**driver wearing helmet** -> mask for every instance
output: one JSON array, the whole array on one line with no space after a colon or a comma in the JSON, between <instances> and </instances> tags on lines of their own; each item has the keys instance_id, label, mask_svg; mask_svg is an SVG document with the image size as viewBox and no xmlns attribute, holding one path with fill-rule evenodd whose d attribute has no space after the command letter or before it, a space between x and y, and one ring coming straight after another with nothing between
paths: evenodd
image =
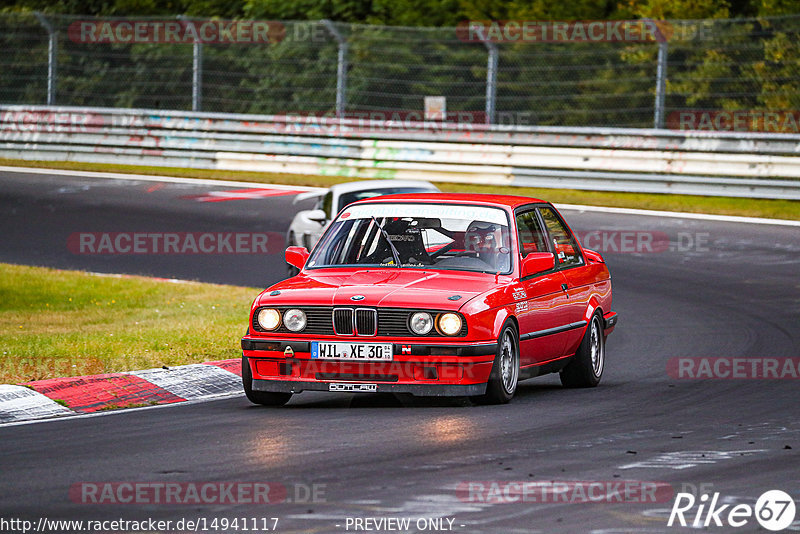
<instances>
[{"instance_id":1,"label":"driver wearing helmet","mask_svg":"<svg viewBox=\"0 0 800 534\"><path fill-rule=\"evenodd\" d=\"M494 270L500 272L504 272L508 270L510 266L510 256L505 232L502 226L496 224L479 221L473 221L470 225L465 235L465 246L466 250L476 252L478 258L485 262Z\"/></svg>"}]
</instances>

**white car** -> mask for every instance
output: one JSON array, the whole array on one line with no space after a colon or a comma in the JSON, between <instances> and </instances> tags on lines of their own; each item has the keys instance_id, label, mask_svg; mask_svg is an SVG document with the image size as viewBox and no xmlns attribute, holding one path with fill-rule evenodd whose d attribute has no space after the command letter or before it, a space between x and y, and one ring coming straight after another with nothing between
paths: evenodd
<instances>
[{"instance_id":1,"label":"white car","mask_svg":"<svg viewBox=\"0 0 800 534\"><path fill-rule=\"evenodd\" d=\"M369 180L337 184L326 190L317 190L297 195L292 203L313 199L317 201L313 209L300 211L295 216L287 232L286 246L302 246L311 251L332 219L346 206L355 201L382 195L405 193L430 192L439 192L438 188L429 182L413 180ZM290 275L296 274L297 270L290 266L289 271Z\"/></svg>"}]
</instances>

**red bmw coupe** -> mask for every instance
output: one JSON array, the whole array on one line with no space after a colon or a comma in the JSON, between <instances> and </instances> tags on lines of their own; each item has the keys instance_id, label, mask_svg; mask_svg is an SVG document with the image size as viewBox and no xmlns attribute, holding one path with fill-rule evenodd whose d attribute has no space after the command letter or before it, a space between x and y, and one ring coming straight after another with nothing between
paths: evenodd
<instances>
[{"instance_id":1,"label":"red bmw coupe","mask_svg":"<svg viewBox=\"0 0 800 534\"><path fill-rule=\"evenodd\" d=\"M424 396L468 396L478 403L506 403L513 397L519 380L557 371L567 387L591 387L599 384L604 370L606 337L614 330L618 315L612 310L611 276L601 254L582 248L563 218L550 203L525 197L492 195L420 193L377 197L348 205L331 224L311 254L303 247L288 247L285 260L301 272L265 290L253 302L247 334L241 339L243 388L250 402L267 405L284 405L294 393L312 390L342 392L401 392Z\"/></svg>"}]
</instances>

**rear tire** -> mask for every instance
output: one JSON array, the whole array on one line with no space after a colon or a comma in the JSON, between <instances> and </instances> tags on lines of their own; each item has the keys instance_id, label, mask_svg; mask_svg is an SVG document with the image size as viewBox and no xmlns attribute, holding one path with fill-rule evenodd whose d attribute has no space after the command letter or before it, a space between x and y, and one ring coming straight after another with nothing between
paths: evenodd
<instances>
[{"instance_id":1,"label":"rear tire","mask_svg":"<svg viewBox=\"0 0 800 534\"><path fill-rule=\"evenodd\" d=\"M472 401L477 404L506 404L513 398L518 384L520 363L518 334L513 322L508 321L504 326L498 339L498 350L495 358L485 394L471 397Z\"/></svg>"},{"instance_id":2,"label":"rear tire","mask_svg":"<svg viewBox=\"0 0 800 534\"><path fill-rule=\"evenodd\" d=\"M576 353L570 362L560 373L560 379L563 386L573 388L597 387L602 377L605 360L605 341L601 316L596 313L590 321L583 339Z\"/></svg>"},{"instance_id":3,"label":"rear tire","mask_svg":"<svg viewBox=\"0 0 800 534\"><path fill-rule=\"evenodd\" d=\"M293 395L290 393L272 392L254 391L252 388L252 375L248 360L244 355L242 358L242 380L243 386L246 396L252 403L267 406L281 406L287 403Z\"/></svg>"}]
</instances>

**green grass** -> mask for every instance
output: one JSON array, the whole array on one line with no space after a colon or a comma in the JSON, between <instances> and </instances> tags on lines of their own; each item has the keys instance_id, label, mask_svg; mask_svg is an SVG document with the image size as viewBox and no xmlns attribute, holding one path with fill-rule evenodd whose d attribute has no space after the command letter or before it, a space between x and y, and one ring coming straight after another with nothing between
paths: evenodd
<instances>
[{"instance_id":1,"label":"green grass","mask_svg":"<svg viewBox=\"0 0 800 534\"><path fill-rule=\"evenodd\" d=\"M0 264L0 383L17 383L56 377L106 373L196 363L212 360L237 358L241 355L239 340L246 330L249 307L258 289L190 282L178 283L131 276L119 277L5 264Z\"/></svg>"},{"instance_id":2,"label":"green grass","mask_svg":"<svg viewBox=\"0 0 800 534\"><path fill-rule=\"evenodd\" d=\"M729 197L706 197L689 195L647 194L616 192L601 192L561 189L528 188L451 183L438 183L442 191L512 194L541 198L556 203L564 203L700 213L800 220L800 201L737 198ZM0 159L0 165L141 174L242 181L324 187L355 179L348 177L326 176L210 170L71 162L39 162L20 160Z\"/></svg>"}]
</instances>

